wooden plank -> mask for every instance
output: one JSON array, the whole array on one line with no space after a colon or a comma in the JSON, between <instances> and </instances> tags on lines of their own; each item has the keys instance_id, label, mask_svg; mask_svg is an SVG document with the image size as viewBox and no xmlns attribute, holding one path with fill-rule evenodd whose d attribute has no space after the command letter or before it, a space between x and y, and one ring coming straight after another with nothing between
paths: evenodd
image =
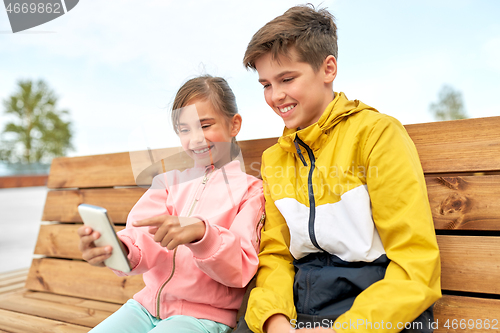
<instances>
[{"instance_id":1,"label":"wooden plank","mask_svg":"<svg viewBox=\"0 0 500 333\"><path fill-rule=\"evenodd\" d=\"M242 151L243 158L245 166L246 173L252 175L256 177L261 178L260 170L261 164L261 159L263 151L278 142L278 138L267 138L265 139L257 139L253 140L239 141L238 143Z\"/></svg>"},{"instance_id":2,"label":"wooden plank","mask_svg":"<svg viewBox=\"0 0 500 333\"><path fill-rule=\"evenodd\" d=\"M79 238L77 231L83 224L51 224L49 225L41 225L34 253L39 255L43 255L51 257L56 257L72 259L82 259L82 254L78 248ZM124 226L116 226L114 230L118 231L124 229Z\"/></svg>"},{"instance_id":3,"label":"wooden plank","mask_svg":"<svg viewBox=\"0 0 500 333\"><path fill-rule=\"evenodd\" d=\"M0 294L4 294L9 293L14 291L23 289L25 284L25 280L26 280L25 278L24 281L19 282L14 284L6 285L0 287Z\"/></svg>"},{"instance_id":4,"label":"wooden plank","mask_svg":"<svg viewBox=\"0 0 500 333\"><path fill-rule=\"evenodd\" d=\"M441 281L443 290L447 290L471 292L495 294L500 294L500 258L497 253L500 253L500 237L474 236L450 236L438 235L437 237L441 258Z\"/></svg>"},{"instance_id":5,"label":"wooden plank","mask_svg":"<svg viewBox=\"0 0 500 333\"><path fill-rule=\"evenodd\" d=\"M115 312L123 305L119 304L92 300L76 297L71 296L59 295L51 293L34 291L23 291L23 297L27 299L36 299L65 304L69 304L80 307L96 309L111 312Z\"/></svg>"},{"instance_id":6,"label":"wooden plank","mask_svg":"<svg viewBox=\"0 0 500 333\"><path fill-rule=\"evenodd\" d=\"M486 176L441 177L427 176L426 180L436 229L496 230L500 230L500 194L497 190L500 186L500 176L496 175ZM128 214L131 209L145 191L143 188L121 188L117 189L98 189L55 191L48 192L46 204L44 210L43 220L49 220L65 222L82 222L77 210L77 205L83 202L102 206L107 208L113 221L117 223L125 222ZM255 163L251 171L255 173Z\"/></svg>"},{"instance_id":7,"label":"wooden plank","mask_svg":"<svg viewBox=\"0 0 500 333\"><path fill-rule=\"evenodd\" d=\"M47 185L50 188L92 187L109 187L116 186L135 185L135 182L130 164L130 158L129 153L117 153L112 154L76 157L63 157L53 159Z\"/></svg>"},{"instance_id":8,"label":"wooden plank","mask_svg":"<svg viewBox=\"0 0 500 333\"><path fill-rule=\"evenodd\" d=\"M500 170L500 130L500 117L489 117L462 120L406 125L405 127L416 146L419 153L423 168L426 173L496 171ZM129 153L117 153L113 154L53 159L48 184L49 188L127 186L136 185L134 174L132 170ZM261 152L276 142L277 138L253 140L242 141L238 142L242 149L246 168L248 173L258 175ZM145 163L158 164L154 172L159 172L159 163L161 155L178 154L165 159L168 165L166 169L177 168L182 169L186 167L186 160L177 158L180 148L168 148L144 153ZM147 160L148 156L152 156L151 162Z\"/></svg>"},{"instance_id":9,"label":"wooden plank","mask_svg":"<svg viewBox=\"0 0 500 333\"><path fill-rule=\"evenodd\" d=\"M177 169L182 170L190 166L191 161L182 155L178 147L139 152L133 152L133 156L139 156L138 161L134 159L134 166L131 165L131 153L121 153L76 157L61 157L53 160L47 186L51 188L79 188L125 186L136 186L136 181L134 175L139 176L142 172L150 176L144 178L146 182L151 180L151 176L163 172L163 167L167 170ZM242 149L246 169L249 174L259 175L261 154L263 150L277 142L276 138L242 141L237 142ZM139 158L142 153L143 158Z\"/></svg>"},{"instance_id":10,"label":"wooden plank","mask_svg":"<svg viewBox=\"0 0 500 333\"><path fill-rule=\"evenodd\" d=\"M3 294L10 293L14 291L19 290L23 288L28 274L28 269L23 269L1 274L0 275L0 295Z\"/></svg>"},{"instance_id":11,"label":"wooden plank","mask_svg":"<svg viewBox=\"0 0 500 333\"><path fill-rule=\"evenodd\" d=\"M431 123L407 125L405 127L417 148L423 168L425 173L496 171L500 170L500 117L488 117L460 120L435 122Z\"/></svg>"},{"instance_id":12,"label":"wooden plank","mask_svg":"<svg viewBox=\"0 0 500 333\"><path fill-rule=\"evenodd\" d=\"M29 268L24 268L22 269L16 270L3 273L0 274L0 282L5 279L9 279L13 277L26 276L27 276L28 272L29 272Z\"/></svg>"},{"instance_id":13,"label":"wooden plank","mask_svg":"<svg viewBox=\"0 0 500 333\"><path fill-rule=\"evenodd\" d=\"M500 175L491 175L489 176L438 177L427 176L426 179L430 204L436 229L452 230L500 230L500 190Z\"/></svg>"},{"instance_id":14,"label":"wooden plank","mask_svg":"<svg viewBox=\"0 0 500 333\"><path fill-rule=\"evenodd\" d=\"M113 312L94 309L77 306L70 304L65 304L57 302L52 302L48 300L32 299L25 299L22 294L14 294L9 297L0 303L0 308L6 310L59 321L67 323L90 327L94 327L95 326L113 313Z\"/></svg>"},{"instance_id":15,"label":"wooden plank","mask_svg":"<svg viewBox=\"0 0 500 333\"><path fill-rule=\"evenodd\" d=\"M94 267L83 261L43 258L45 259L34 259L32 263L26 284L26 288L32 290L79 297L122 304L132 297L133 295L144 287L144 283L142 279L142 275L138 275L127 277L118 277L110 270L106 268Z\"/></svg>"},{"instance_id":16,"label":"wooden plank","mask_svg":"<svg viewBox=\"0 0 500 333\"><path fill-rule=\"evenodd\" d=\"M18 175L14 176L10 176L0 177L0 188L13 188L24 187L41 186L45 186L47 183L48 175Z\"/></svg>"},{"instance_id":17,"label":"wooden plank","mask_svg":"<svg viewBox=\"0 0 500 333\"><path fill-rule=\"evenodd\" d=\"M56 191L48 191L42 219L42 220L47 221L72 222L82 222L81 218L78 212L77 208L79 204L84 203L100 206L106 208L111 219L116 224L125 223L129 212L146 190L146 189L137 187L135 188L93 189Z\"/></svg>"},{"instance_id":18,"label":"wooden plank","mask_svg":"<svg viewBox=\"0 0 500 333\"><path fill-rule=\"evenodd\" d=\"M89 331L88 327L78 325L70 324L48 319L28 315L0 309L0 327L8 332L19 333L35 332L40 333L85 333Z\"/></svg>"},{"instance_id":19,"label":"wooden plank","mask_svg":"<svg viewBox=\"0 0 500 333\"><path fill-rule=\"evenodd\" d=\"M500 300L496 299L489 299L446 295L435 304L434 310L436 333L443 332L500 332Z\"/></svg>"}]
</instances>

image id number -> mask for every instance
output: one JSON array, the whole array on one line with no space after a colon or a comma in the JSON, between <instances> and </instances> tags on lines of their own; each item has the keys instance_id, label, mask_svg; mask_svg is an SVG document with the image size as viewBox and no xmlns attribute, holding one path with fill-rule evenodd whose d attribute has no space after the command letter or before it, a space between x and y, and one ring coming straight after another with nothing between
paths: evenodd
<instances>
[{"instance_id":1,"label":"image id number","mask_svg":"<svg viewBox=\"0 0 500 333\"><path fill-rule=\"evenodd\" d=\"M471 319L468 320L464 319L459 320L455 319L451 320L449 319L445 322L444 327L448 329L472 329L470 330L477 329L498 329L498 319L491 319L493 320L485 319L486 320L478 319L477 320Z\"/></svg>"},{"instance_id":2,"label":"image id number","mask_svg":"<svg viewBox=\"0 0 500 333\"><path fill-rule=\"evenodd\" d=\"M13 12L14 13L52 13L61 14L61 3L21 3L23 4L18 3L12 4L10 2L6 9L9 14Z\"/></svg>"}]
</instances>

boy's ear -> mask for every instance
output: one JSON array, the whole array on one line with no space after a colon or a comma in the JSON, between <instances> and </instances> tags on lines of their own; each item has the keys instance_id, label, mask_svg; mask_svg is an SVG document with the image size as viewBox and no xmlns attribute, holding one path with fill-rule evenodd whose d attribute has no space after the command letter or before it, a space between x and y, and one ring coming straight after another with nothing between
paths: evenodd
<instances>
[{"instance_id":1,"label":"boy's ear","mask_svg":"<svg viewBox=\"0 0 500 333\"><path fill-rule=\"evenodd\" d=\"M242 118L240 114L235 114L232 119L231 123L231 127L230 132L231 136L234 137L238 134L241 128L242 122Z\"/></svg>"},{"instance_id":2,"label":"boy's ear","mask_svg":"<svg viewBox=\"0 0 500 333\"><path fill-rule=\"evenodd\" d=\"M331 83L336 78L337 72L337 63L336 59L333 55L329 55L324 61L322 70L323 68L325 75L324 82L327 83Z\"/></svg>"}]
</instances>

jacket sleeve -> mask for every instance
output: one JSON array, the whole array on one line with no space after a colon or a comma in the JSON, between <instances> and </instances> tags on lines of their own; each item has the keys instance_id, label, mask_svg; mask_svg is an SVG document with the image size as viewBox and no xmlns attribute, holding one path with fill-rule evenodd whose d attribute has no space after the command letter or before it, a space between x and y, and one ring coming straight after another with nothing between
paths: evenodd
<instances>
[{"instance_id":1,"label":"jacket sleeve","mask_svg":"<svg viewBox=\"0 0 500 333\"><path fill-rule=\"evenodd\" d=\"M296 318L296 312L293 297L293 284L295 272L294 273L293 258L289 251L290 235L288 227L285 220L275 205L269 191L265 169L265 155L264 153L262 165L262 172L265 201L266 217L263 229L261 235L261 241L259 259L259 268L256 280L256 286L251 292L249 297L245 319L250 329L254 332L263 332L263 326L266 320L275 314L283 314L291 320Z\"/></svg>"},{"instance_id":2,"label":"jacket sleeve","mask_svg":"<svg viewBox=\"0 0 500 333\"><path fill-rule=\"evenodd\" d=\"M142 274L146 272L158 262L159 256L165 256L169 252L154 241L153 236L148 232L148 228L143 227L139 228L132 226L132 222L160 215L171 214L167 207L166 202L168 195L168 191L164 174L155 177L151 186L143 195L134 206L128 215L126 228L117 233L119 238L129 250L128 258L130 262L132 269L130 273L126 273L113 270L119 276ZM143 253L144 247L148 249L146 257Z\"/></svg>"},{"instance_id":3,"label":"jacket sleeve","mask_svg":"<svg viewBox=\"0 0 500 333\"><path fill-rule=\"evenodd\" d=\"M256 180L254 186L250 187L244 199L239 205L238 213L228 228L211 223L200 216L192 216L203 220L206 226L205 236L199 242L185 244L192 252L197 266L214 280L229 287L238 288L246 287L255 274L258 266L259 224L264 213L264 199L260 182Z\"/></svg>"},{"instance_id":4,"label":"jacket sleeve","mask_svg":"<svg viewBox=\"0 0 500 333\"><path fill-rule=\"evenodd\" d=\"M372 206L373 219L387 255L390 261L384 278L370 286L357 297L351 309L337 319L335 326L336 332L392 332L413 321L425 310L441 297L440 282L440 257L422 169L416 149L403 126L393 118L383 116L372 128L366 139L362 152L362 158L366 166L366 180ZM386 323L375 330L370 328L366 323L382 323Z\"/></svg>"}]
</instances>

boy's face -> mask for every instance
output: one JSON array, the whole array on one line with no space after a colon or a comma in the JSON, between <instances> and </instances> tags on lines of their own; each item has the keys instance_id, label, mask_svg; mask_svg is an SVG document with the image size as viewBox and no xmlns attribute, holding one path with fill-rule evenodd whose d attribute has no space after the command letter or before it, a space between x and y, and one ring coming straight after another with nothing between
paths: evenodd
<instances>
[{"instance_id":1,"label":"boy's face","mask_svg":"<svg viewBox=\"0 0 500 333\"><path fill-rule=\"evenodd\" d=\"M286 127L291 129L298 128L304 128L318 121L328 104L333 100L334 96L332 89L332 82L336 75L336 62L333 56L328 56L319 70L315 72L310 64L297 61L298 58L295 50L293 48L289 58L281 56L279 59L273 60L270 52L257 59L255 66L259 75L259 81L264 87L264 95L267 103L283 120Z\"/></svg>"}]
</instances>

